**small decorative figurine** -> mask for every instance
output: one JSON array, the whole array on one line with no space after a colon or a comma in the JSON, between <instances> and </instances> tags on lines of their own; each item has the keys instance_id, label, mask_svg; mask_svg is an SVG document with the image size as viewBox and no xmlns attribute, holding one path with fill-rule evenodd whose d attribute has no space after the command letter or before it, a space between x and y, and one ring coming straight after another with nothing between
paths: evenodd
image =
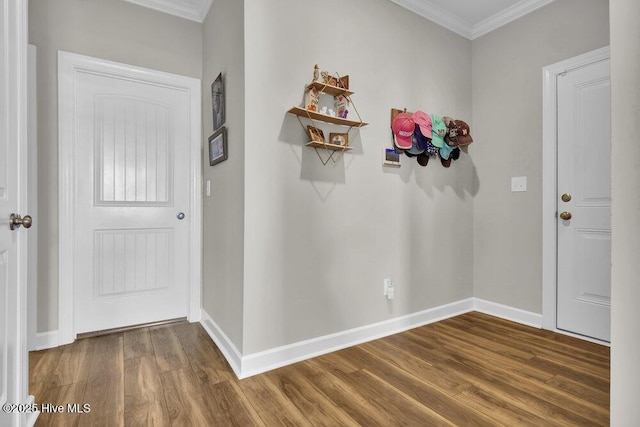
<instances>
[{"instance_id":1,"label":"small decorative figurine","mask_svg":"<svg viewBox=\"0 0 640 427\"><path fill-rule=\"evenodd\" d=\"M345 109L340 115L339 113L339 117L342 118L346 119L348 115L349 111L350 110Z\"/></svg>"},{"instance_id":2,"label":"small decorative figurine","mask_svg":"<svg viewBox=\"0 0 640 427\"><path fill-rule=\"evenodd\" d=\"M314 68L313 77L313 81L318 81L319 77L319 68L317 64L315 64Z\"/></svg>"}]
</instances>

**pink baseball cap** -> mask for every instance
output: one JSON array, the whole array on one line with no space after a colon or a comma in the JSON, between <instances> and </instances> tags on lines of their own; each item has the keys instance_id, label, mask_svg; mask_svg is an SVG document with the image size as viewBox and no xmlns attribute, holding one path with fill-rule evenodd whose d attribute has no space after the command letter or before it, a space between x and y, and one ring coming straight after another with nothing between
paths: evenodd
<instances>
[{"instance_id":1,"label":"pink baseball cap","mask_svg":"<svg viewBox=\"0 0 640 427\"><path fill-rule=\"evenodd\" d=\"M410 114L406 113L397 114L392 123L392 129L395 139L396 146L400 149L407 150L412 147L412 138L415 128L415 122Z\"/></svg>"},{"instance_id":2,"label":"pink baseball cap","mask_svg":"<svg viewBox=\"0 0 640 427\"><path fill-rule=\"evenodd\" d=\"M419 110L412 114L413 121L414 119L415 124L419 125L421 133L426 137L430 138L432 131L432 121L430 115L420 110Z\"/></svg>"}]
</instances>

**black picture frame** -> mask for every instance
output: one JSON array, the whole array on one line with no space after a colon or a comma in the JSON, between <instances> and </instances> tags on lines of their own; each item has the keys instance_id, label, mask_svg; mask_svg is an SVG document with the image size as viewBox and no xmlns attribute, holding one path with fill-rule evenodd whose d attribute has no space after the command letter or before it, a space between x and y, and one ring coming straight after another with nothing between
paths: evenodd
<instances>
[{"instance_id":1,"label":"black picture frame","mask_svg":"<svg viewBox=\"0 0 640 427\"><path fill-rule=\"evenodd\" d=\"M222 127L216 131L208 138L209 144L209 158L210 166L213 166L227 159L228 155L227 142L226 127Z\"/></svg>"},{"instance_id":2,"label":"black picture frame","mask_svg":"<svg viewBox=\"0 0 640 427\"><path fill-rule=\"evenodd\" d=\"M215 131L225 124L225 100L224 85L222 73L220 73L213 82L211 86L212 98L212 106L213 126L213 130Z\"/></svg>"}]
</instances>

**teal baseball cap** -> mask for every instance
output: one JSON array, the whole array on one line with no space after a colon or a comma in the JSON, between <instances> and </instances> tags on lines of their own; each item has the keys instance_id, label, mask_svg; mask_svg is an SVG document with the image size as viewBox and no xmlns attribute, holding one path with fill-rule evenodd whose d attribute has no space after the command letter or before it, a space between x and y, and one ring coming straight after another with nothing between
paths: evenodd
<instances>
[{"instance_id":1,"label":"teal baseball cap","mask_svg":"<svg viewBox=\"0 0 640 427\"><path fill-rule=\"evenodd\" d=\"M432 126L432 144L437 147L441 148L446 145L444 139L447 132L447 128L442 118L434 114L431 114Z\"/></svg>"}]
</instances>

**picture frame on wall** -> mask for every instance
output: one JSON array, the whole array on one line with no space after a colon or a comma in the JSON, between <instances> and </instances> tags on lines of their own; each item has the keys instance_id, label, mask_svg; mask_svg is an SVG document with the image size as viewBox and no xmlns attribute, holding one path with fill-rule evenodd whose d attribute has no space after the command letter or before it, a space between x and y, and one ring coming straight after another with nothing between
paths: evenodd
<instances>
[{"instance_id":1,"label":"picture frame on wall","mask_svg":"<svg viewBox=\"0 0 640 427\"><path fill-rule=\"evenodd\" d=\"M225 122L225 100L224 85L222 73L220 73L213 82L211 86L212 100L213 123L213 127L214 131L218 130Z\"/></svg>"},{"instance_id":2,"label":"picture frame on wall","mask_svg":"<svg viewBox=\"0 0 640 427\"><path fill-rule=\"evenodd\" d=\"M213 166L227 159L228 157L227 140L226 131L226 127L221 127L210 136L208 140L209 142L209 156L210 166Z\"/></svg>"}]
</instances>

